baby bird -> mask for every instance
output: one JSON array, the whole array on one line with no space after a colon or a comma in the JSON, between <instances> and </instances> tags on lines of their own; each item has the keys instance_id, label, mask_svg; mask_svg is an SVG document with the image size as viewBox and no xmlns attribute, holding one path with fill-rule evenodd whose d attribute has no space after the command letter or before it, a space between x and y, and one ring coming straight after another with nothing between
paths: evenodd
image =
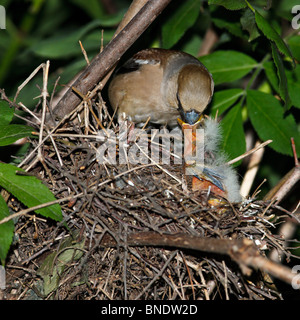
<instances>
[{"instance_id":1,"label":"baby bird","mask_svg":"<svg viewBox=\"0 0 300 320\"><path fill-rule=\"evenodd\" d=\"M108 92L110 102L113 109L117 109L118 121L127 119L132 122L142 125L150 119L151 123L173 127L178 125L177 118L180 117L186 123L193 124L197 122L210 101L213 94L214 86L213 80L211 75L204 65L198 61L195 57L183 52L163 49L146 49L137 53L130 59L119 69L109 85Z\"/></svg>"},{"instance_id":2,"label":"baby bird","mask_svg":"<svg viewBox=\"0 0 300 320\"><path fill-rule=\"evenodd\" d=\"M235 170L231 166L226 163L227 159L226 155L220 152L220 144L222 136L220 127L216 120L209 118L207 118L192 126L179 122L184 129L192 129L196 126L204 128L204 140L203 146L204 160L202 164L200 161L190 164L186 163L186 171L188 174L193 176L192 187L193 191L202 190L210 190L215 194L227 199L228 200L233 203L237 203L242 201L242 198L240 194L240 186L238 180L238 176ZM194 143L195 138L193 135L191 139ZM192 153L192 148L187 153ZM193 143L191 146L195 147Z\"/></svg>"}]
</instances>

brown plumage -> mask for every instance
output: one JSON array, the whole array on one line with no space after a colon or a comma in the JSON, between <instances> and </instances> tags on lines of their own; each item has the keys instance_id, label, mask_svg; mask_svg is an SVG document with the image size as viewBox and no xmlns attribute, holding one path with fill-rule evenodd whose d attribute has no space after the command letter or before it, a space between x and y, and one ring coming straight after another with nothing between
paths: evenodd
<instances>
[{"instance_id":1,"label":"brown plumage","mask_svg":"<svg viewBox=\"0 0 300 320\"><path fill-rule=\"evenodd\" d=\"M131 121L142 124L146 122L150 116L150 122L162 125L176 126L178 117L181 116L183 121L192 124L197 121L211 99L213 93L214 85L211 74L208 71L196 58L188 54L178 51L159 49L146 49L137 53L120 68L110 83L108 91L110 103L114 109L118 108L117 111L119 120L126 118Z\"/></svg>"}]
</instances>

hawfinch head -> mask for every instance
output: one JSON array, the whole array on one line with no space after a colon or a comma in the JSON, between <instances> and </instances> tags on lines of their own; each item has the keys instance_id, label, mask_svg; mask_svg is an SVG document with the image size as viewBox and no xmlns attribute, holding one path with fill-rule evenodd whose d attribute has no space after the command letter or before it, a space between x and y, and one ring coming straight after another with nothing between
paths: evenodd
<instances>
[{"instance_id":1,"label":"hawfinch head","mask_svg":"<svg viewBox=\"0 0 300 320\"><path fill-rule=\"evenodd\" d=\"M180 71L178 75L178 88L177 90L178 108L183 121L192 125L192 124L196 123L210 101L212 96L213 90L213 82L211 76L203 65L185 65Z\"/></svg>"}]
</instances>

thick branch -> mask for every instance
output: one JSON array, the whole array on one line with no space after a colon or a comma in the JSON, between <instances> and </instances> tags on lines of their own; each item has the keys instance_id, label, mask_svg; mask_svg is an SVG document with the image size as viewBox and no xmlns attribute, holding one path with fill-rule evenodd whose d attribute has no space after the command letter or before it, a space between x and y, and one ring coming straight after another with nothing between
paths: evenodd
<instances>
[{"instance_id":1,"label":"thick branch","mask_svg":"<svg viewBox=\"0 0 300 320\"><path fill-rule=\"evenodd\" d=\"M300 279L295 279L295 274L289 268L274 262L262 256L257 247L250 239L228 239L204 238L192 236L185 234L161 234L154 232L141 232L139 233L129 234L127 238L126 245L131 246L150 246L167 247L193 250L224 255L228 255L234 261L239 265L244 273L249 274L251 271L249 267L267 272L277 278L290 284L294 281L296 285L300 285ZM100 245L105 246L115 246L115 241L109 237L103 237L103 240Z\"/></svg>"},{"instance_id":2,"label":"thick branch","mask_svg":"<svg viewBox=\"0 0 300 320\"><path fill-rule=\"evenodd\" d=\"M297 166L292 169L280 180L278 184L267 193L264 197L264 201L276 199L276 203L279 203L290 191L300 180L300 166Z\"/></svg>"},{"instance_id":3,"label":"thick branch","mask_svg":"<svg viewBox=\"0 0 300 320\"><path fill-rule=\"evenodd\" d=\"M295 167L286 174L279 182L279 183L266 194L263 200L265 201L269 200L273 200L276 199L277 204L283 200L294 186L300 181L300 166L298 161L296 147L294 142L294 138L291 138L291 144L293 152L295 163Z\"/></svg>"},{"instance_id":4,"label":"thick branch","mask_svg":"<svg viewBox=\"0 0 300 320\"><path fill-rule=\"evenodd\" d=\"M168 4L172 0L149 0L143 7L134 17L104 49L101 53L97 55L91 63L83 72L75 82L73 86L84 95L95 86L110 70L114 66L124 53L138 38L156 18ZM70 88L58 103L53 111L56 116L61 119L66 114L70 113L80 102L80 98Z\"/></svg>"}]
</instances>

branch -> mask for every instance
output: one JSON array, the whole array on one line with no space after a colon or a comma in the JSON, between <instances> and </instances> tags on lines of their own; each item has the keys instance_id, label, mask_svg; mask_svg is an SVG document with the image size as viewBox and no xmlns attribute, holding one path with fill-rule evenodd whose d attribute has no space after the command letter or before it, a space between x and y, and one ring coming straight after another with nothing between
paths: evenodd
<instances>
[{"instance_id":1,"label":"branch","mask_svg":"<svg viewBox=\"0 0 300 320\"><path fill-rule=\"evenodd\" d=\"M245 174L240 188L240 192L242 196L243 197L247 198L251 189L262 159L263 157L264 152L264 148L260 148L259 150L256 150L256 152L252 154L249 160L249 162L247 166L247 170ZM257 141L255 145L255 148L261 146L259 141ZM273 140L268 140L271 141Z\"/></svg>"},{"instance_id":2,"label":"branch","mask_svg":"<svg viewBox=\"0 0 300 320\"><path fill-rule=\"evenodd\" d=\"M127 25L147 2L149 0L133 0L132 3L121 21L113 37L113 38L117 36L122 29ZM52 108L55 108L57 104L66 93L68 89L72 87L77 79L78 79L84 70L81 70L78 74L74 76L74 78L59 91L55 96L51 105ZM105 85L110 76L113 71L116 64L115 65L102 81L101 80L102 87ZM88 66L90 63L89 61Z\"/></svg>"},{"instance_id":3,"label":"branch","mask_svg":"<svg viewBox=\"0 0 300 320\"><path fill-rule=\"evenodd\" d=\"M96 85L112 68L118 61L124 53L139 37L165 8L171 0L149 0L134 17L118 34L115 38L113 38L100 54L98 54L77 79L73 85L76 89L84 95ZM53 111L56 116L61 119L66 114L70 113L81 101L79 97L70 88L55 107ZM131 16L131 13L125 16ZM122 22L119 28L123 26Z\"/></svg>"},{"instance_id":4,"label":"branch","mask_svg":"<svg viewBox=\"0 0 300 320\"><path fill-rule=\"evenodd\" d=\"M274 262L262 256L257 247L250 239L221 239L191 236L186 234L161 234L154 232L139 232L139 233L128 234L126 245L131 246L148 246L169 247L193 250L224 255L228 255L232 260L236 262L244 273L249 275L251 272L250 268L259 269L268 273L277 278L290 284L293 282L297 285L300 285L300 280L289 268ZM103 240L100 245L107 247L116 245L115 241L108 236L103 238Z\"/></svg>"},{"instance_id":5,"label":"branch","mask_svg":"<svg viewBox=\"0 0 300 320\"><path fill-rule=\"evenodd\" d=\"M297 158L297 154L293 138L291 138L291 142L295 163L295 167L288 172L278 183L275 187L274 187L265 195L263 200L265 201L270 200L276 200L276 204L277 204L282 201L296 184L299 183L300 179L300 166Z\"/></svg>"}]
</instances>

